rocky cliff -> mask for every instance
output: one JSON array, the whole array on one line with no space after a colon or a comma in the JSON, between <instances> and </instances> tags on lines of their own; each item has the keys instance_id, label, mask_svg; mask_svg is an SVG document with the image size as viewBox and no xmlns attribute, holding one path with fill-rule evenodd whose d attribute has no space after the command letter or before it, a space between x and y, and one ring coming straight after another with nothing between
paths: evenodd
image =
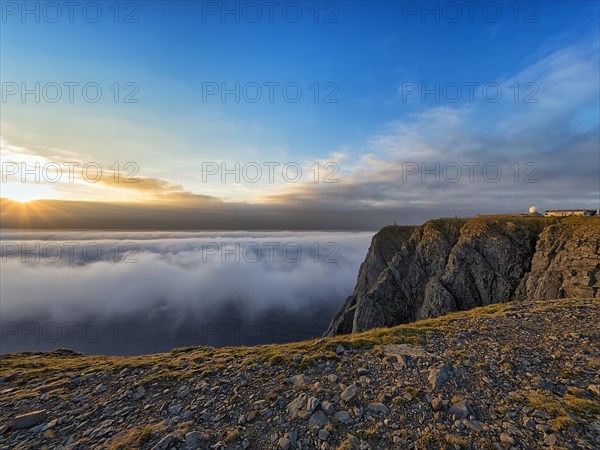
<instances>
[{"instance_id":1,"label":"rocky cliff","mask_svg":"<svg viewBox=\"0 0 600 450\"><path fill-rule=\"evenodd\" d=\"M572 297L598 297L600 285L600 220L593 218L573 218L557 219L516 217L510 218L445 219L432 220L419 227L386 227L374 236L365 261L361 266L354 291L334 318L326 334L332 335L363 331L377 327L386 327L442 315L452 311L469 309L479 306L529 298L536 299L552 299Z\"/></svg>"}]
</instances>

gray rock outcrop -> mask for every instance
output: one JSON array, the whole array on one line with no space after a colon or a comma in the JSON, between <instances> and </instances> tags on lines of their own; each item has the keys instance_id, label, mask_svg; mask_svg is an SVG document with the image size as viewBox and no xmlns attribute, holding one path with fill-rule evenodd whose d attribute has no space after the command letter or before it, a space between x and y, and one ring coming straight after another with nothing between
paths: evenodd
<instances>
[{"instance_id":1,"label":"gray rock outcrop","mask_svg":"<svg viewBox=\"0 0 600 450\"><path fill-rule=\"evenodd\" d=\"M392 326L494 303L526 299L551 299L573 297L598 297L600 285L600 219L586 218L563 220L525 217L512 219L439 219L430 221L419 227L386 227L374 236L366 258L361 266L354 291L334 318L326 334L330 336L363 331L373 328Z\"/></svg>"}]
</instances>

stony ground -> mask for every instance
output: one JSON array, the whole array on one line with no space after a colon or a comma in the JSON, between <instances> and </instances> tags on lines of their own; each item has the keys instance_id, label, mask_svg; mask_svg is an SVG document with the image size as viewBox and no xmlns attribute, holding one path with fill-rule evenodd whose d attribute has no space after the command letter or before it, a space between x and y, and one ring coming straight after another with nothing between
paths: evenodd
<instances>
[{"instance_id":1,"label":"stony ground","mask_svg":"<svg viewBox=\"0 0 600 450\"><path fill-rule=\"evenodd\" d=\"M576 299L494 305L395 328L285 345L217 349L205 347L179 349L167 354L132 357L90 357L66 351L0 355L0 449L53 448L232 449L443 449L534 449L539 448L600 449L600 300Z\"/></svg>"}]
</instances>

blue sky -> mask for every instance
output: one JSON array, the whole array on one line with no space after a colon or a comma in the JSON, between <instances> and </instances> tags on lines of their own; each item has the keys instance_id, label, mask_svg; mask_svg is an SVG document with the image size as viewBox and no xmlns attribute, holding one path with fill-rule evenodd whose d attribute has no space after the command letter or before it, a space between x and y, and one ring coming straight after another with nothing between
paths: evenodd
<instances>
[{"instance_id":1,"label":"blue sky","mask_svg":"<svg viewBox=\"0 0 600 450\"><path fill-rule=\"evenodd\" d=\"M343 202L389 208L408 208L414 195L435 196L435 203L446 204L447 198L438 193L457 186L414 186L406 198L399 194L387 173L398 170L402 161L501 161L507 167L514 162L537 161L542 179L534 186L527 186L529 199L551 207L554 201L588 203L598 200L598 117L599 2L568 1L520 2L481 2L470 22L465 2L456 2L463 17L453 24L448 2L427 2L428 8L439 8L439 24L434 15L406 14L412 7L421 8L423 2L320 2L320 22L315 24L313 2L300 2L302 17L296 24L285 20L279 7L271 24L265 6L257 24L217 13L203 19L203 9L222 2L121 2L120 20L135 8L136 23L115 23L108 3L102 3L102 18L96 23L86 22L78 9L71 24L65 15L56 23L4 13L1 24L1 82L97 82L104 88L101 102L90 104L77 97L75 103L21 102L15 95L2 102L2 135L5 152L34 154L52 160L69 155L85 161L137 161L141 176L179 185L178 189L197 195L208 195L233 203L288 203L301 197L326 204ZM236 186L197 182L202 161L295 161L306 162L337 160L344 182L328 190L286 185ZM271 104L265 91L258 103L221 101L216 94L203 103L202 88L204 83L298 83L304 92L298 103L285 102L278 88ZM464 90L459 102L420 100L420 95L402 99L403 82L429 86L470 83L497 83L502 89L502 100L487 103L475 89L475 101L469 102ZM493 191L462 185L463 191L481 201L498 200L504 209L514 207L515 200L521 201L525 187L511 185ZM112 103L109 87L115 82L134 82L139 88L137 104ZM87 196L67 188L53 188L50 198L103 200L98 189ZM567 187L568 180L557 180L556 174L574 159L588 159L587 164L570 167L569 176L586 182ZM513 102L515 81L524 96L523 85L535 86L537 103ZM323 103L326 82L335 84L337 103ZM498 21L486 20L483 6L490 15L499 8L503 15ZM319 82L320 101L315 103L309 87ZM328 12L337 23L321 23ZM228 6L243 8L245 3L228 2ZM520 10L515 22L515 4Z\"/></svg>"}]
</instances>

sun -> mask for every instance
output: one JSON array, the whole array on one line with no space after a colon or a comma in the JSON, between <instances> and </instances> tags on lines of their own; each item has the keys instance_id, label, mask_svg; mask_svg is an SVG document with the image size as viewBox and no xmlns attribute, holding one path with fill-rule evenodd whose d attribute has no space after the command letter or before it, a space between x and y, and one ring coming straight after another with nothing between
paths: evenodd
<instances>
[{"instance_id":1,"label":"sun","mask_svg":"<svg viewBox=\"0 0 600 450\"><path fill-rule=\"evenodd\" d=\"M29 203L35 201L40 199L33 198L29 199L21 198L7 197L8 199L21 204Z\"/></svg>"},{"instance_id":2,"label":"sun","mask_svg":"<svg viewBox=\"0 0 600 450\"><path fill-rule=\"evenodd\" d=\"M41 199L48 198L52 191L46 186L39 185L28 183L7 183L2 186L1 193L1 197L4 197L19 203L27 203Z\"/></svg>"},{"instance_id":3,"label":"sun","mask_svg":"<svg viewBox=\"0 0 600 450\"><path fill-rule=\"evenodd\" d=\"M28 203L33 201L40 200L40 199L34 196L30 196L24 195L23 196L19 195L9 195L11 196L7 196L7 198L15 202L25 204L23 203Z\"/></svg>"}]
</instances>

